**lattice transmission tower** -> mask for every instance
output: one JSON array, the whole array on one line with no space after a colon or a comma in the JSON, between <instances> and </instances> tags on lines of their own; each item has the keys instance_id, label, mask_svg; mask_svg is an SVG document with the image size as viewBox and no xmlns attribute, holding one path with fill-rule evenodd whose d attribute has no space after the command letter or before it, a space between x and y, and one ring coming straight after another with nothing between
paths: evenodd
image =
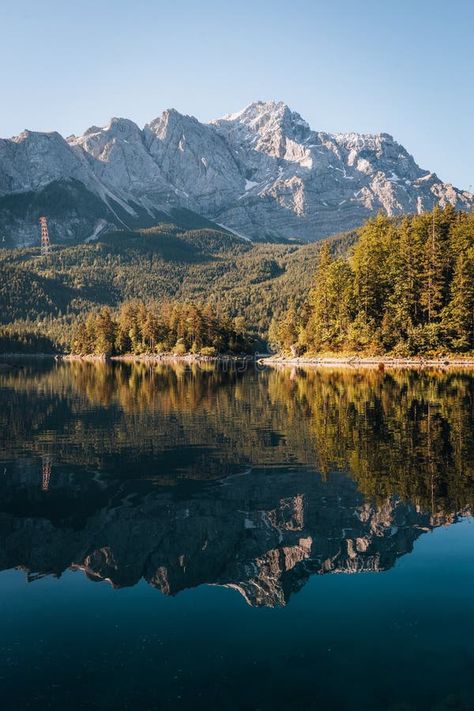
<instances>
[{"instance_id":1,"label":"lattice transmission tower","mask_svg":"<svg viewBox=\"0 0 474 711\"><path fill-rule=\"evenodd\" d=\"M41 230L41 254L46 255L50 254L51 250L51 246L50 241L47 220L46 216L41 216L39 219Z\"/></svg>"}]
</instances>

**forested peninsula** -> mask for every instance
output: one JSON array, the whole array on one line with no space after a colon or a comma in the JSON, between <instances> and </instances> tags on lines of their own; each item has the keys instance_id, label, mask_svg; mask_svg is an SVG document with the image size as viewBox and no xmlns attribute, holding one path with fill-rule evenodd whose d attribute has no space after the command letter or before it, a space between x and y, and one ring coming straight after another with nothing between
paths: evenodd
<instances>
[{"instance_id":1,"label":"forested peninsula","mask_svg":"<svg viewBox=\"0 0 474 711\"><path fill-rule=\"evenodd\" d=\"M270 327L269 340L280 353L293 356L314 356L323 354L371 356L390 355L401 359L415 355L441 356L447 354L472 354L474 350L474 215L455 211L448 205L444 210L437 208L432 212L396 220L380 215L366 223L360 230L357 242L347 256L334 257L328 244L323 244L319 254L313 283L301 306L291 303L282 318L274 319Z\"/></svg>"}]
</instances>

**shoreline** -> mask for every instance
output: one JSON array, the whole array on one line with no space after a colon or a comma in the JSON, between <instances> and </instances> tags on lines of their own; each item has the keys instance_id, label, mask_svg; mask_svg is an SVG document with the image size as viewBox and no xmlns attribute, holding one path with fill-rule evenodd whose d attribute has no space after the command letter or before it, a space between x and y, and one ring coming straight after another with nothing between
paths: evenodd
<instances>
[{"instance_id":1,"label":"shoreline","mask_svg":"<svg viewBox=\"0 0 474 711\"><path fill-rule=\"evenodd\" d=\"M426 357L415 356L407 358L398 358L386 356L335 356L289 357L266 354L242 355L221 355L207 356L196 354L175 355L171 354L147 354L135 355L131 354L114 356L96 355L54 354L34 353L30 354L20 353L2 353L0 357L0 365L9 361L33 359L43 360L50 359L57 361L74 362L118 362L158 364L163 363L210 363L253 363L261 367L339 367L383 369L402 368L416 369L434 367L439 368L462 367L474 369L474 356L461 357L453 354L441 357Z\"/></svg>"},{"instance_id":2,"label":"shoreline","mask_svg":"<svg viewBox=\"0 0 474 711\"><path fill-rule=\"evenodd\" d=\"M207 356L196 354L172 355L174 354L148 354L134 355L130 354L113 356L95 355L79 355L70 354L56 357L57 360L66 361L107 362L142 362L155 363L178 362L187 363L204 362L208 363L217 362L253 362L256 360L254 355L244 355L240 356L232 355L225 355Z\"/></svg>"},{"instance_id":3,"label":"shoreline","mask_svg":"<svg viewBox=\"0 0 474 711\"><path fill-rule=\"evenodd\" d=\"M474 368L474 357L463 357L453 355L440 358L432 358L415 356L407 358L399 358L384 356L364 356L316 357L296 357L270 356L259 361L273 367L281 366L304 367L330 367L345 366L353 368L361 367L382 369L389 368L416 368L439 367L447 368L452 367L461 367Z\"/></svg>"}]
</instances>

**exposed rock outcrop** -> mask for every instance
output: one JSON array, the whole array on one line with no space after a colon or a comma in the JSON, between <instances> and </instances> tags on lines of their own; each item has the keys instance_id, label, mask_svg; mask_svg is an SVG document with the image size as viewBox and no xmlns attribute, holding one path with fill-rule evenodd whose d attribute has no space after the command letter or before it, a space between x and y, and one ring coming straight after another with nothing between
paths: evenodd
<instances>
[{"instance_id":1,"label":"exposed rock outcrop","mask_svg":"<svg viewBox=\"0 0 474 711\"><path fill-rule=\"evenodd\" d=\"M174 208L187 208L252 239L299 238L312 240L359 226L366 218L382 209L389 215L427 211L437 204L472 209L474 196L440 180L435 173L420 168L410 154L389 135L335 134L312 130L306 122L282 102L255 102L239 112L207 124L169 109L142 129L130 120L115 118L105 127L90 127L83 136L64 139L57 133L24 132L10 140L0 139L0 231L10 244L33 244L37 238L35 221L40 212L49 212L56 203L55 190L61 191L63 208L57 220L55 241L94 238L100 229L149 225ZM94 202L90 216L77 209L79 192Z\"/></svg>"}]
</instances>

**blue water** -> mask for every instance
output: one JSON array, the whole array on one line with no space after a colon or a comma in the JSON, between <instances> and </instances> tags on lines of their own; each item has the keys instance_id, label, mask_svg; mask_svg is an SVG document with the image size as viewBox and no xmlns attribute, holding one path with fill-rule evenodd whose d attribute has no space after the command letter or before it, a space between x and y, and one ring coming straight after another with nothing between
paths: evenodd
<instances>
[{"instance_id":1,"label":"blue water","mask_svg":"<svg viewBox=\"0 0 474 711\"><path fill-rule=\"evenodd\" d=\"M210 480L197 453L174 469L167 451L166 468L177 480L164 482L162 451L144 452L144 430L136 427L137 410L118 407L112 431L124 447L124 432L133 429L132 439L126 444L128 463L135 457L137 465L114 481L109 447L98 430L95 445L83 441L83 456L67 462L67 448L52 461L48 490L40 489L43 463L37 447L69 429L72 444L80 420L84 432L89 418L110 416L110 403L89 403L82 412L80 393L64 393L64 372L54 375L62 387L27 391L33 409L49 406L55 425L45 422L29 433L18 425L15 444L6 451L0 530L2 572L0 576L0 699L4 709L215 709L474 709L474 523L470 515L470 449L447 456L451 441L446 426L459 428L459 416L472 417L471 401L448 384L445 405L452 415L453 401L465 403L455 417L429 427L429 450L418 450L419 477L427 482L426 492L418 483L416 502L394 491L377 502L365 491L394 464L385 457L379 470L364 474L348 467L325 472L302 461L308 443L285 444L289 430L279 429L280 438L269 437L269 422L246 420L246 431L265 431L260 447L249 453L245 442L229 431L220 442L205 442L208 431L217 427L213 408L205 413L186 393L188 430L180 422L177 435L189 440L191 424L201 432L201 442L192 446L221 462L226 476ZM230 379L221 386L242 399L241 418L256 403L255 383L265 392L272 384L265 375L251 373L240 384ZM34 370L18 382L3 382L3 396L11 408L42 374ZM359 454L367 446L377 447L376 435L354 423L349 440ZM305 408L291 427L310 429L318 416ZM170 423L169 441L175 441L175 415L162 405L159 415ZM85 505L81 498L99 497L89 480L100 479L101 503ZM421 408L423 383L416 381L416 402ZM142 470L144 456L154 474L145 477ZM323 444L319 430L317 447L328 449L330 433ZM359 390L358 397L374 399L374 392ZM413 491L400 476L395 486ZM411 420L410 442L420 423ZM383 424L394 430L387 409ZM287 400L280 416L290 418ZM465 477L453 490L453 476ZM432 400L433 381L425 382ZM337 396L329 407L341 409ZM355 468L353 448L347 458ZM139 574L131 570L139 558ZM458 501L450 491L463 492Z\"/></svg>"}]
</instances>

